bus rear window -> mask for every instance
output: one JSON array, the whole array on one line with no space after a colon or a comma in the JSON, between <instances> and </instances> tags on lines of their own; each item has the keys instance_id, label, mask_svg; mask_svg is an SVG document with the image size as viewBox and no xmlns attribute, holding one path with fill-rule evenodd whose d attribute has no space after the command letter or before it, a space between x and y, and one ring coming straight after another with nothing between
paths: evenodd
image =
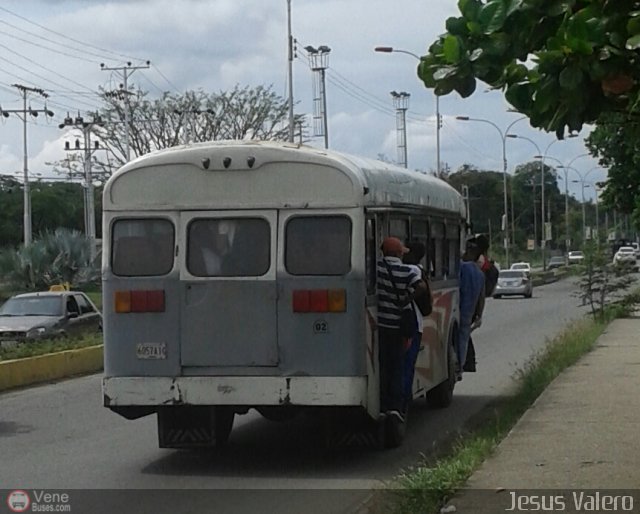
<instances>
[{"instance_id":1,"label":"bus rear window","mask_svg":"<svg viewBox=\"0 0 640 514\"><path fill-rule=\"evenodd\" d=\"M111 266L113 274L121 276L156 276L168 274L173 267L174 257L174 228L172 223L165 219L120 219L114 223L112 231L112 245Z\"/></svg>"},{"instance_id":2,"label":"bus rear window","mask_svg":"<svg viewBox=\"0 0 640 514\"><path fill-rule=\"evenodd\" d=\"M189 224L187 262L189 272L197 277L261 276L267 273L270 267L270 226L267 220L260 218L217 218L215 219L196 219Z\"/></svg>"},{"instance_id":3,"label":"bus rear window","mask_svg":"<svg viewBox=\"0 0 640 514\"><path fill-rule=\"evenodd\" d=\"M304 216L291 219L286 226L285 266L288 273L295 275L343 275L349 272L351 267L351 222L348 217L342 216L308 217Z\"/></svg>"}]
</instances>

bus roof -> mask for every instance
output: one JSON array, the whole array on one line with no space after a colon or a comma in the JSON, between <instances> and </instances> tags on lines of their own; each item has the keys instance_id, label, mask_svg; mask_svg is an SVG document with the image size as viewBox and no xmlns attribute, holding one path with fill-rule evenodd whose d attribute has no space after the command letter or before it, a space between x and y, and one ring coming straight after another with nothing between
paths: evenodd
<instances>
[{"instance_id":1,"label":"bus roof","mask_svg":"<svg viewBox=\"0 0 640 514\"><path fill-rule=\"evenodd\" d=\"M233 208L262 208L287 207L292 208L378 206L423 206L464 216L465 210L462 196L450 185L434 176L408 170L392 164L342 153L293 143L249 140L245 141L217 141L187 145L161 150L139 157L124 166L110 178L105 187L103 205L104 210L145 210Z\"/></svg>"}]
</instances>

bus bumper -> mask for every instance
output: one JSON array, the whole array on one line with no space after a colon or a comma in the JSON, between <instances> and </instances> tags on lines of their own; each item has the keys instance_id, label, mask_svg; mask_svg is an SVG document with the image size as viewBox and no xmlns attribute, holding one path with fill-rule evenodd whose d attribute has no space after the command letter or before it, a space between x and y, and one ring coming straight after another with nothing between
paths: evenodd
<instances>
[{"instance_id":1,"label":"bus bumper","mask_svg":"<svg viewBox=\"0 0 640 514\"><path fill-rule=\"evenodd\" d=\"M282 406L287 405L310 406L367 406L367 377L293 377L104 377L102 384L104 407L133 406L208 405L259 406Z\"/></svg>"}]
</instances>

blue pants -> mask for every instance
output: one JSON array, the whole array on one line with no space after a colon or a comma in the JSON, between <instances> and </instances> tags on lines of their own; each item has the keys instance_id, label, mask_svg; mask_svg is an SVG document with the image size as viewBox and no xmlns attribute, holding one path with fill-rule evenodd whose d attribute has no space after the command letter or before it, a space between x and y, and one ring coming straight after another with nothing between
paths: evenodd
<instances>
[{"instance_id":1,"label":"blue pants","mask_svg":"<svg viewBox=\"0 0 640 514\"><path fill-rule=\"evenodd\" d=\"M421 333L417 332L412 339L411 344L405 354L404 363L404 388L405 400L407 404L411 402L412 398L412 388L415 371L415 366L421 343L422 335Z\"/></svg>"},{"instance_id":2,"label":"blue pants","mask_svg":"<svg viewBox=\"0 0 640 514\"><path fill-rule=\"evenodd\" d=\"M379 327L379 350L380 384L381 410L383 412L390 410L402 410L403 400L404 396L403 391L404 381L403 377L404 373L404 350L403 341L399 329L392 329L384 327Z\"/></svg>"},{"instance_id":3,"label":"blue pants","mask_svg":"<svg viewBox=\"0 0 640 514\"><path fill-rule=\"evenodd\" d=\"M471 332L471 320L462 320L461 318L456 347L456 351L458 362L459 371L461 371L466 361L466 357L468 348L468 344Z\"/></svg>"}]
</instances>

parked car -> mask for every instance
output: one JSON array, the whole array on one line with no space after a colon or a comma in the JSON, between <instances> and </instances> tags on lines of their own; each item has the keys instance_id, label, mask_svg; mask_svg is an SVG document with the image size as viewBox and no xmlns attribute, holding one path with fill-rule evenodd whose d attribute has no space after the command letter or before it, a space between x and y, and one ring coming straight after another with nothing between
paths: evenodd
<instances>
[{"instance_id":1,"label":"parked car","mask_svg":"<svg viewBox=\"0 0 640 514\"><path fill-rule=\"evenodd\" d=\"M613 260L613 264L628 264L636 267L636 256L634 248L631 246L621 246L615 254Z\"/></svg>"},{"instance_id":2,"label":"parked car","mask_svg":"<svg viewBox=\"0 0 640 514\"><path fill-rule=\"evenodd\" d=\"M584 253L581 251L569 251L567 257L567 262L569 265L582 263L584 259Z\"/></svg>"},{"instance_id":3,"label":"parked car","mask_svg":"<svg viewBox=\"0 0 640 514\"><path fill-rule=\"evenodd\" d=\"M565 257L561 256L554 256L549 259L549 260L547 264L547 269L551 270L554 269L563 267L567 264L566 263Z\"/></svg>"},{"instance_id":4,"label":"parked car","mask_svg":"<svg viewBox=\"0 0 640 514\"><path fill-rule=\"evenodd\" d=\"M16 295L8 299L0 308L0 344L13 344L26 341L68 336L100 331L102 327L102 316L96 307L85 293L73 291L50 291Z\"/></svg>"},{"instance_id":5,"label":"parked car","mask_svg":"<svg viewBox=\"0 0 640 514\"><path fill-rule=\"evenodd\" d=\"M531 298L533 291L533 284L526 271L522 270L505 270L500 272L496 288L493 295L494 298L500 298L503 296L521 295L527 298Z\"/></svg>"},{"instance_id":6,"label":"parked car","mask_svg":"<svg viewBox=\"0 0 640 514\"><path fill-rule=\"evenodd\" d=\"M531 267L529 263L527 262L516 262L518 263L513 263L510 268L510 270L519 271L524 271L528 274L532 273L531 272Z\"/></svg>"}]
</instances>

